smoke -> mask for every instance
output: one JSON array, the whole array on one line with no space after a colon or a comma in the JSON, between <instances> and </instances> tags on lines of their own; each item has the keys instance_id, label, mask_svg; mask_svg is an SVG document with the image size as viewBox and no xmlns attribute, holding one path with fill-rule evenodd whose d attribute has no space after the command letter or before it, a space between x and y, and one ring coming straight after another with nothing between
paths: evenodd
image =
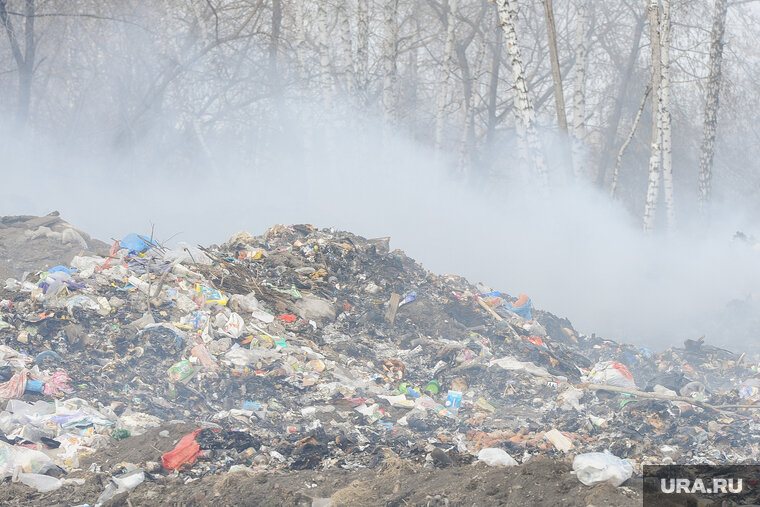
<instances>
[{"instance_id":1,"label":"smoke","mask_svg":"<svg viewBox=\"0 0 760 507\"><path fill-rule=\"evenodd\" d=\"M46 214L57 209L65 219L105 242L134 231L148 233L154 225L157 238L206 244L223 242L239 229L259 233L277 223L305 223L348 230L368 237L391 236L391 248L401 248L433 272L460 274L511 294L528 293L536 307L569 318L580 331L660 349L705 334L709 342L737 349L748 348L760 327L756 318L760 293L760 253L731 236L752 218L731 207L711 215L710 221L693 221L683 212L677 234L643 234L639 219L590 185L572 182L561 152L550 154L552 187L542 191L532 174L520 166L511 147L493 156L491 175L477 170L467 182L451 173L452 159L437 154L401 133L388 132L381 122L350 115L327 120L325 111L295 108L279 116L278 128L257 125L258 149L242 154L237 140L207 139L208 154L176 144L172 149L189 156L178 158L145 141L131 155L111 154L104 148L89 150L62 147L51 140L16 144L6 135L1 145L5 167L0 197L0 214Z\"/></svg>"}]
</instances>

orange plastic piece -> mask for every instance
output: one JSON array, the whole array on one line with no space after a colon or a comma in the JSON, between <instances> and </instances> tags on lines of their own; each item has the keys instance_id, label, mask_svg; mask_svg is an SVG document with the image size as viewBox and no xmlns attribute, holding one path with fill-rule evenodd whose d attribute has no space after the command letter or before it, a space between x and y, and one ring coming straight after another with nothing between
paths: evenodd
<instances>
[{"instance_id":1,"label":"orange plastic piece","mask_svg":"<svg viewBox=\"0 0 760 507\"><path fill-rule=\"evenodd\" d=\"M162 464L163 468L170 470L180 469L187 466L192 466L198 458L200 451L200 446L194 439L201 430L200 428L192 433L185 435L177 444L173 450L162 455Z\"/></svg>"}]
</instances>

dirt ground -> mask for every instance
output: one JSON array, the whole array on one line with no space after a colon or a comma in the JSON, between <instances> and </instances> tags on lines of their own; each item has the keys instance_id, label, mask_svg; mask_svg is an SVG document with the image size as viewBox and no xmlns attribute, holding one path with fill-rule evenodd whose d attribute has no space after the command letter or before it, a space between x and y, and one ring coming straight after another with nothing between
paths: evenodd
<instances>
[{"instance_id":1,"label":"dirt ground","mask_svg":"<svg viewBox=\"0 0 760 507\"><path fill-rule=\"evenodd\" d=\"M146 481L130 492L115 497L104 506L177 506L181 505L220 506L260 505L265 506L393 506L496 505L511 506L542 505L567 506L641 506L641 492L639 483L617 488L606 484L590 487L584 486L571 474L571 462L537 456L518 466L510 468L490 467L483 464L427 468L388 454L377 468L348 471L339 468L281 472L271 470L228 472L210 470L206 476L185 482L189 478L161 472L147 475ZM115 472L127 462L142 466L149 461L159 461L162 453L172 449L179 438L196 427L186 424L175 424L152 429L142 435L128 438L81 461L81 471L69 473L68 478L85 478L84 486L66 485L54 492L41 494L24 485L6 481L0 489L0 504L12 506L41 505L51 506L94 505L107 484L107 472ZM84 471L96 462L102 472Z\"/></svg>"},{"instance_id":2,"label":"dirt ground","mask_svg":"<svg viewBox=\"0 0 760 507\"><path fill-rule=\"evenodd\" d=\"M86 250L107 256L109 246L105 243L91 238L87 234L61 219L55 211L49 215L43 217L25 216L10 216L0 217L0 281L4 282L8 277L19 278L26 272L34 272L70 262L74 256Z\"/></svg>"}]
</instances>

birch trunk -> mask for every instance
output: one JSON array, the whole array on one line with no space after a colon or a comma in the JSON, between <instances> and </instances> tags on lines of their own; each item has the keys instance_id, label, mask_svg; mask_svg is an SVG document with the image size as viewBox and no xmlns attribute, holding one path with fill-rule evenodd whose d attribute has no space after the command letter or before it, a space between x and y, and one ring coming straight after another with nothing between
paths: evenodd
<instances>
[{"instance_id":1,"label":"birch trunk","mask_svg":"<svg viewBox=\"0 0 760 507\"><path fill-rule=\"evenodd\" d=\"M660 168L662 132L660 91L661 67L660 30L659 9L658 0L649 0L648 12L650 32L651 60L652 70L652 137L648 173L649 177L643 221L645 232L653 229L660 182Z\"/></svg>"},{"instance_id":2,"label":"birch trunk","mask_svg":"<svg viewBox=\"0 0 760 507\"><path fill-rule=\"evenodd\" d=\"M672 231L675 227L675 212L673 192L672 157L671 140L672 136L670 108L670 58L669 54L671 26L670 9L670 0L662 0L661 45L661 69L660 102L662 148L662 164L664 196L668 229Z\"/></svg>"},{"instance_id":3,"label":"birch trunk","mask_svg":"<svg viewBox=\"0 0 760 507\"><path fill-rule=\"evenodd\" d=\"M727 0L715 0L713 25L712 26L708 77L703 125L703 131L700 154L699 177L699 192L698 199L700 210L704 211L710 199L712 172L717 125L722 72L721 68L727 7Z\"/></svg>"},{"instance_id":4,"label":"birch trunk","mask_svg":"<svg viewBox=\"0 0 760 507\"><path fill-rule=\"evenodd\" d=\"M517 5L517 0L496 0L501 25L504 32L508 55L512 69L515 94L515 110L517 115L518 133L521 150L530 160L538 178L540 187L548 187L548 173L540 141L535 124L535 113L530 98L516 30L518 10Z\"/></svg>"},{"instance_id":5,"label":"birch trunk","mask_svg":"<svg viewBox=\"0 0 760 507\"><path fill-rule=\"evenodd\" d=\"M617 154L616 162L613 174L610 193L611 199L615 197L618 179L623 156L627 148L631 142L635 134L648 98L651 88L651 84L648 84L643 95L640 105L628 136L625 140Z\"/></svg>"},{"instance_id":6,"label":"birch trunk","mask_svg":"<svg viewBox=\"0 0 760 507\"><path fill-rule=\"evenodd\" d=\"M435 147L436 151L440 151L443 141L443 132L447 102L448 88L448 84L452 70L452 57L454 45L455 29L454 14L457 8L457 0L444 0L443 5L445 11L444 16L444 23L446 30L446 35L444 47L444 52L441 66L442 72L439 84L439 88L437 110L435 128Z\"/></svg>"},{"instance_id":7,"label":"birch trunk","mask_svg":"<svg viewBox=\"0 0 760 507\"><path fill-rule=\"evenodd\" d=\"M585 137L585 79L587 68L587 58L590 32L588 27L590 0L582 0L579 7L577 31L576 32L575 70L573 101L572 128L571 153L574 175L576 179L580 178L583 172L583 161L584 157L583 146L583 141Z\"/></svg>"},{"instance_id":8,"label":"birch trunk","mask_svg":"<svg viewBox=\"0 0 760 507\"><path fill-rule=\"evenodd\" d=\"M551 69L554 90L555 104L559 128L566 134L568 129L566 114L563 88L559 63L556 35L556 26L554 18L552 0L543 0L548 40Z\"/></svg>"},{"instance_id":9,"label":"birch trunk","mask_svg":"<svg viewBox=\"0 0 760 507\"><path fill-rule=\"evenodd\" d=\"M382 103L383 115L386 120L390 120L395 115L396 102L395 98L396 88L397 44L397 36L398 32L397 19L397 14L398 0L385 0L384 11L384 22L385 28L384 33L385 39L383 47L383 67L384 73L383 84Z\"/></svg>"}]
</instances>

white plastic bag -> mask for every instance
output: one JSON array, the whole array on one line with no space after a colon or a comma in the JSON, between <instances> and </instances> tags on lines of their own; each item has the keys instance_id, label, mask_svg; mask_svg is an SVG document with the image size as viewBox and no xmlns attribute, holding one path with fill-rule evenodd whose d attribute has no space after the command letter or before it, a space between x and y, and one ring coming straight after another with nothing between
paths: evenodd
<instances>
[{"instance_id":1,"label":"white plastic bag","mask_svg":"<svg viewBox=\"0 0 760 507\"><path fill-rule=\"evenodd\" d=\"M20 473L18 477L20 482L30 487L35 489L39 492L44 493L54 491L58 489L63 485L63 481L57 478L45 475L33 473Z\"/></svg>"},{"instance_id":2,"label":"white plastic bag","mask_svg":"<svg viewBox=\"0 0 760 507\"><path fill-rule=\"evenodd\" d=\"M16 446L0 441L0 478L11 477L22 472L31 473L43 473L55 466L47 455L41 452L23 447Z\"/></svg>"},{"instance_id":3,"label":"white plastic bag","mask_svg":"<svg viewBox=\"0 0 760 507\"><path fill-rule=\"evenodd\" d=\"M629 389L637 389L632 375L625 365L616 361L604 361L596 363L589 375L589 380L594 383L599 384L604 384Z\"/></svg>"},{"instance_id":4,"label":"white plastic bag","mask_svg":"<svg viewBox=\"0 0 760 507\"><path fill-rule=\"evenodd\" d=\"M590 486L604 482L608 482L614 486L619 486L633 475L633 467L626 461L613 455L608 450L603 453L586 453L575 456L573 463L573 470L580 481L585 485Z\"/></svg>"},{"instance_id":5,"label":"white plastic bag","mask_svg":"<svg viewBox=\"0 0 760 507\"><path fill-rule=\"evenodd\" d=\"M478 452L478 460L483 462L490 466L515 466L518 464L507 452L502 449L496 448L484 448Z\"/></svg>"}]
</instances>

